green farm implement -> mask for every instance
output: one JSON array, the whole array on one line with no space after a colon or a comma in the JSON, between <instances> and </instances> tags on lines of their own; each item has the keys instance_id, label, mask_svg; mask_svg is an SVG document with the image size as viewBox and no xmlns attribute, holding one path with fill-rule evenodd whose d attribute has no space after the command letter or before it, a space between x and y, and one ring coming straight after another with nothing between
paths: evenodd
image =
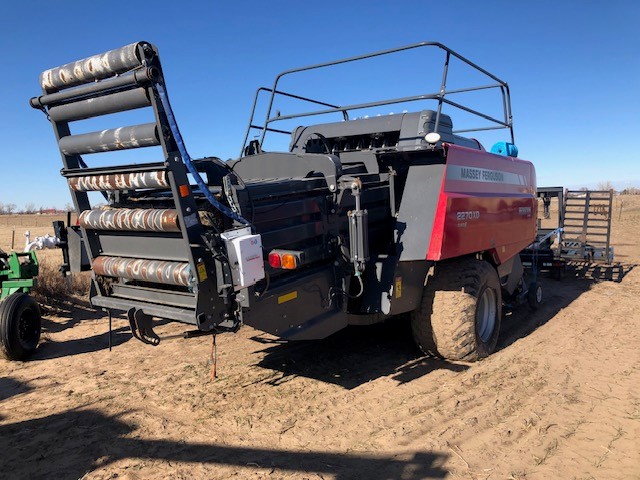
<instances>
[{"instance_id":1,"label":"green farm implement","mask_svg":"<svg viewBox=\"0 0 640 480\"><path fill-rule=\"evenodd\" d=\"M41 314L38 304L29 294L30 290L36 285L36 277L39 269L36 255L33 251L21 253L16 252L6 253L0 249L0 280L1 284L0 299L0 352L10 360L23 360L36 351L39 340L41 328Z\"/></svg>"}]
</instances>

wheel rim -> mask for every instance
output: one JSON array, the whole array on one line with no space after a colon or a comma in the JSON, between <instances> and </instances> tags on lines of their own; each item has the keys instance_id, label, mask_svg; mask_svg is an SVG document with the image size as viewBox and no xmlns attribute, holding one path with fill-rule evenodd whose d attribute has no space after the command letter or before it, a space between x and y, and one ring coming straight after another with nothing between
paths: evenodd
<instances>
[{"instance_id":1,"label":"wheel rim","mask_svg":"<svg viewBox=\"0 0 640 480\"><path fill-rule=\"evenodd\" d=\"M538 303L542 303L543 293L542 289L539 285L536 289L536 302Z\"/></svg>"},{"instance_id":2,"label":"wheel rim","mask_svg":"<svg viewBox=\"0 0 640 480\"><path fill-rule=\"evenodd\" d=\"M35 313L31 310L24 310L20 316L18 327L18 334L20 341L23 345L29 345L33 344L36 339L38 335L38 328Z\"/></svg>"},{"instance_id":3,"label":"wheel rim","mask_svg":"<svg viewBox=\"0 0 640 480\"><path fill-rule=\"evenodd\" d=\"M491 337L494 331L496 322L496 295L492 288L486 288L479 300L476 312L476 323L480 339L486 343Z\"/></svg>"}]
</instances>

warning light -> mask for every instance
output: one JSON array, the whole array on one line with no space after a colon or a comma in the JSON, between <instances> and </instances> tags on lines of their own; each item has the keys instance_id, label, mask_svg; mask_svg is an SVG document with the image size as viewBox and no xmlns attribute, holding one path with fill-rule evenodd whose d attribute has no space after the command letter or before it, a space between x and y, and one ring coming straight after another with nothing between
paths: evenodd
<instances>
[{"instance_id":1,"label":"warning light","mask_svg":"<svg viewBox=\"0 0 640 480\"><path fill-rule=\"evenodd\" d=\"M291 254L284 254L281 259L282 267L280 268L287 269L295 269L297 266L297 260L295 256Z\"/></svg>"}]
</instances>

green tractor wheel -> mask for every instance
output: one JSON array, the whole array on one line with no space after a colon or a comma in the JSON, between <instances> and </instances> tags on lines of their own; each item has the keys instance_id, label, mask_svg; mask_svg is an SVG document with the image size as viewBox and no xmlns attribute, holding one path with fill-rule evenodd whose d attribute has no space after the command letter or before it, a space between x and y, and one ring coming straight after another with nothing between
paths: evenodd
<instances>
[{"instance_id":1,"label":"green tractor wheel","mask_svg":"<svg viewBox=\"0 0 640 480\"><path fill-rule=\"evenodd\" d=\"M39 306L33 298L24 293L13 293L4 299L0 304L0 351L8 360L23 360L35 352L40 338L41 328L41 315Z\"/></svg>"}]
</instances>

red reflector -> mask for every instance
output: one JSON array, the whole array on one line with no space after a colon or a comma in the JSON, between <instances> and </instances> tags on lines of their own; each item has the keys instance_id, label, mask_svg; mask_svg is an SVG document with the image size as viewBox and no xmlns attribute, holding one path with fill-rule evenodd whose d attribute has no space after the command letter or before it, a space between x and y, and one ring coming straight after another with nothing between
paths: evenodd
<instances>
[{"instance_id":1,"label":"red reflector","mask_svg":"<svg viewBox=\"0 0 640 480\"><path fill-rule=\"evenodd\" d=\"M185 197L189 195L189 186L187 185L180 185L179 188L179 190L181 197Z\"/></svg>"},{"instance_id":2,"label":"red reflector","mask_svg":"<svg viewBox=\"0 0 640 480\"><path fill-rule=\"evenodd\" d=\"M272 253L274 252L270 253L268 257L269 265L274 268L281 268L282 264L280 255L277 253Z\"/></svg>"}]
</instances>

